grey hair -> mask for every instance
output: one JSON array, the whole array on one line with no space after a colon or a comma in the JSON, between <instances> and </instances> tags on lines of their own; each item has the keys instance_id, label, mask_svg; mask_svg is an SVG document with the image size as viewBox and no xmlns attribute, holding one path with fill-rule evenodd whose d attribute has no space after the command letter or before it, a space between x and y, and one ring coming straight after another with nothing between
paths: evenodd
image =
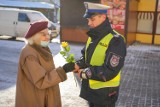
<instances>
[{"instance_id":1,"label":"grey hair","mask_svg":"<svg viewBox=\"0 0 160 107\"><path fill-rule=\"evenodd\" d=\"M33 45L34 43L39 44L40 44L40 37L41 35L37 33L35 34L31 37L25 40L25 43L28 44Z\"/></svg>"}]
</instances>

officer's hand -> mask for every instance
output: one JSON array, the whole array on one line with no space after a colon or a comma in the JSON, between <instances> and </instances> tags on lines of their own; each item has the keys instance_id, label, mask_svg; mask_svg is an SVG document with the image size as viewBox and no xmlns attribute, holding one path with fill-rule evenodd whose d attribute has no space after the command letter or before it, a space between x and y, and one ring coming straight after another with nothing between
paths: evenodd
<instances>
[{"instance_id":1,"label":"officer's hand","mask_svg":"<svg viewBox=\"0 0 160 107\"><path fill-rule=\"evenodd\" d=\"M78 73L79 68L80 69L78 65L77 66L76 62L74 68L75 66L75 70L73 70L74 73Z\"/></svg>"},{"instance_id":2,"label":"officer's hand","mask_svg":"<svg viewBox=\"0 0 160 107\"><path fill-rule=\"evenodd\" d=\"M65 63L67 64L63 65L63 68L65 71L67 73L71 71L75 70L75 63L71 62L72 63Z\"/></svg>"}]
</instances>

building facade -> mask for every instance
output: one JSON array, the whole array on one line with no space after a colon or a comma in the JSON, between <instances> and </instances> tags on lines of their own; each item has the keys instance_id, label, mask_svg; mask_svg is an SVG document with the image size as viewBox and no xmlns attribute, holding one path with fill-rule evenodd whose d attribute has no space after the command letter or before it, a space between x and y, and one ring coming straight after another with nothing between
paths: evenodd
<instances>
[{"instance_id":1,"label":"building facade","mask_svg":"<svg viewBox=\"0 0 160 107\"><path fill-rule=\"evenodd\" d=\"M115 25L116 26L121 26L125 23L121 23L125 18L126 22L125 27L124 29L126 37L128 43L133 43L131 42L138 41L143 43L152 44L160 44L160 0L101 0L101 3L104 4L109 5L114 8L109 14L109 17L111 17L112 21L111 20L112 27L116 29ZM125 13L126 12L125 16L123 13ZM124 28L120 27L118 28L122 28L122 29ZM126 5L127 3L128 5ZM127 6L127 8L125 7Z\"/></svg>"},{"instance_id":2,"label":"building facade","mask_svg":"<svg viewBox=\"0 0 160 107\"><path fill-rule=\"evenodd\" d=\"M66 0L60 0L61 4L61 19L60 17L61 25L61 41L85 42L86 42L87 38L86 33L85 33L88 29L86 24L86 20L82 17L85 11L83 3L84 2L88 1L89 2L101 3L107 5L108 5L112 8L108 11L108 17L113 28L126 37L127 44L131 44L135 42L136 41L148 44L160 45L160 0Z\"/></svg>"}]
</instances>

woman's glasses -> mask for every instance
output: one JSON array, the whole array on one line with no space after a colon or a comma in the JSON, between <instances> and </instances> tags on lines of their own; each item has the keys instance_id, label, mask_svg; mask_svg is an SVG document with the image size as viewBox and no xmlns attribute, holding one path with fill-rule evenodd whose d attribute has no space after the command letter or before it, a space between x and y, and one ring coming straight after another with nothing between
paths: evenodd
<instances>
[{"instance_id":1,"label":"woman's glasses","mask_svg":"<svg viewBox=\"0 0 160 107\"><path fill-rule=\"evenodd\" d=\"M48 36L46 37L50 36L51 33L49 31L48 33L44 32L38 32L40 33L44 36Z\"/></svg>"}]
</instances>

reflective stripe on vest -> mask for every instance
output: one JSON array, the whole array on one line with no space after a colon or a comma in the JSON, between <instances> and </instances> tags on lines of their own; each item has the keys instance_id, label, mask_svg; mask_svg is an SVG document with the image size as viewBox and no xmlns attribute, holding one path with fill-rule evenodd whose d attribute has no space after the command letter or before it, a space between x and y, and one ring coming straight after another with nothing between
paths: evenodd
<instances>
[{"instance_id":1,"label":"reflective stripe on vest","mask_svg":"<svg viewBox=\"0 0 160 107\"><path fill-rule=\"evenodd\" d=\"M111 33L109 34L102 39L100 40L93 53L90 61L90 65L95 66L102 66L104 62L106 54L106 49L107 51L110 42L113 37L113 36ZM90 88L95 89L97 89L107 87L114 87L119 86L120 82L120 71L119 73L116 77L111 80L105 82L93 80L91 79L89 79L89 82ZM91 41L91 37L90 39L89 37L86 45L86 50L84 51L86 51ZM87 59L87 55L85 53L85 59Z\"/></svg>"}]
</instances>

